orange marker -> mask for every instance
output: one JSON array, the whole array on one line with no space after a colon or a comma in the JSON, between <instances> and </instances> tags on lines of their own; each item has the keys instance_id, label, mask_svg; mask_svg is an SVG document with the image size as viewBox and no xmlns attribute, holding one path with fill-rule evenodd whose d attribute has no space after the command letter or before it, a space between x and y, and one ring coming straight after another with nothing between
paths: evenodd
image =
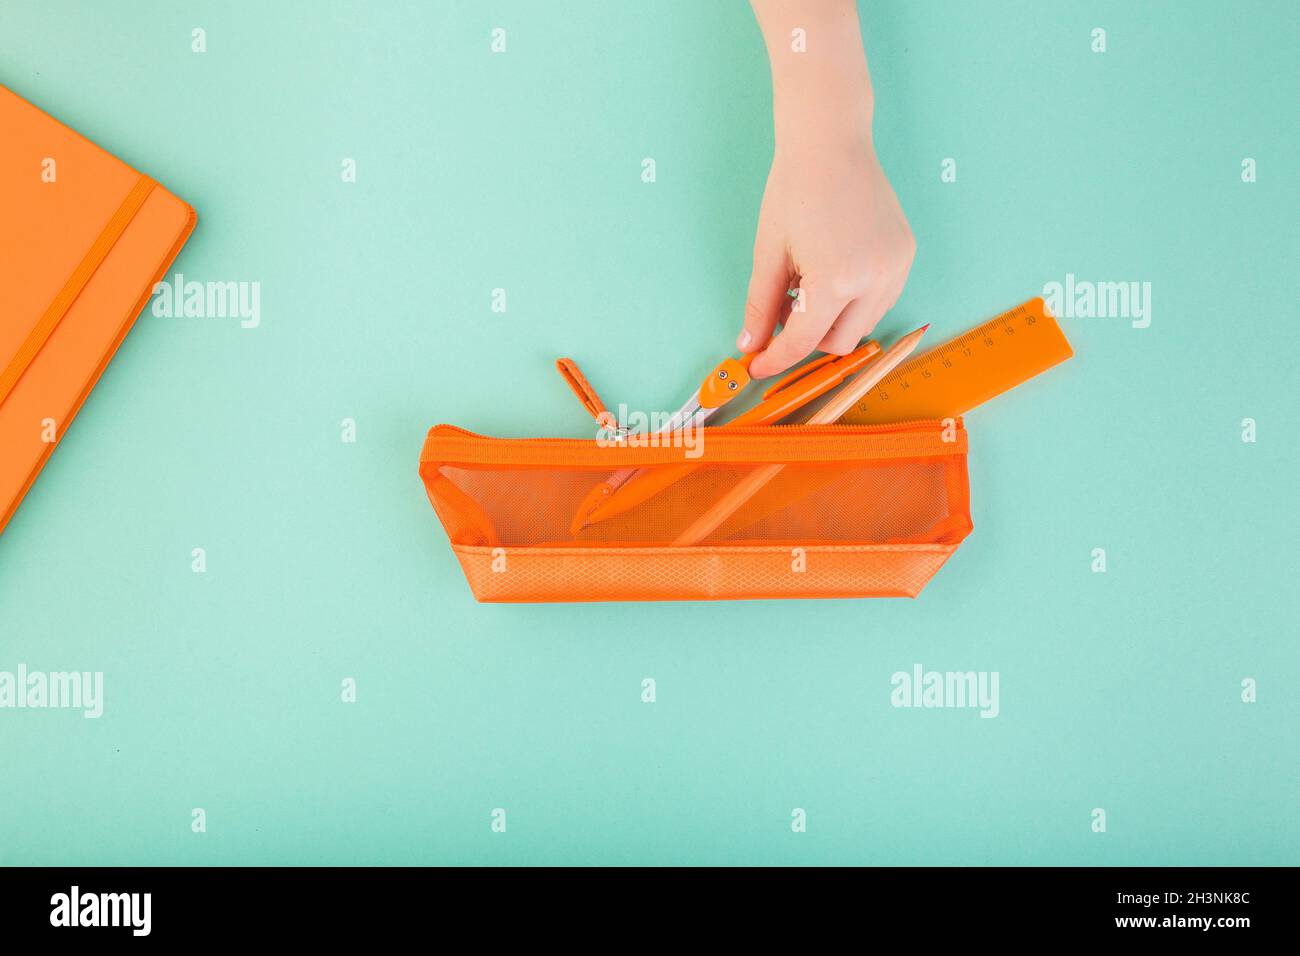
<instances>
[{"instance_id":1,"label":"orange marker","mask_svg":"<svg viewBox=\"0 0 1300 956\"><path fill-rule=\"evenodd\" d=\"M845 356L827 355L797 369L770 387L759 404L721 427L744 426L763 426L773 424L825 394L861 369L881 352L880 344L870 339ZM698 466L693 463L676 466L664 466L647 470L608 494L589 495L575 518L575 525L580 528L611 518L634 508L693 472Z\"/></svg>"}]
</instances>

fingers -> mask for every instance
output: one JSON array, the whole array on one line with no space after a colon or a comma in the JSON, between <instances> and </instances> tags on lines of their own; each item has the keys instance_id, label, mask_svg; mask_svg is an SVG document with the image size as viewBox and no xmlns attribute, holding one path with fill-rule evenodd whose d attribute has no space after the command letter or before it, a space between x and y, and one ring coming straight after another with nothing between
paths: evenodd
<instances>
[{"instance_id":1,"label":"fingers","mask_svg":"<svg viewBox=\"0 0 1300 956\"><path fill-rule=\"evenodd\" d=\"M784 250L761 251L756 248L754 262L745 309L744 326L737 339L737 348L743 352L753 352L764 347L771 338L781 317L790 283L790 274Z\"/></svg>"},{"instance_id":2,"label":"fingers","mask_svg":"<svg viewBox=\"0 0 1300 956\"><path fill-rule=\"evenodd\" d=\"M832 327L817 346L818 350L829 354L844 355L854 350L859 343L875 326L880 316L876 314L878 307L872 302L866 299L858 299L849 303L834 322Z\"/></svg>"},{"instance_id":3,"label":"fingers","mask_svg":"<svg viewBox=\"0 0 1300 956\"><path fill-rule=\"evenodd\" d=\"M870 334L889 310L895 305L903 290L907 276L904 272L892 281L878 293L868 294L849 303L817 346L817 350L830 354L847 354L857 347L861 340Z\"/></svg>"},{"instance_id":4,"label":"fingers","mask_svg":"<svg viewBox=\"0 0 1300 956\"><path fill-rule=\"evenodd\" d=\"M792 311L781 334L775 337L763 353L754 360L750 367L750 374L757 378L772 376L787 369L809 355L824 337L834 321L847 304L847 298L833 295L823 284L801 284L801 303L804 311Z\"/></svg>"},{"instance_id":5,"label":"fingers","mask_svg":"<svg viewBox=\"0 0 1300 956\"><path fill-rule=\"evenodd\" d=\"M885 298L885 305L882 311L882 316L892 309L902 295L907 279L907 273L899 277L889 290Z\"/></svg>"}]
</instances>

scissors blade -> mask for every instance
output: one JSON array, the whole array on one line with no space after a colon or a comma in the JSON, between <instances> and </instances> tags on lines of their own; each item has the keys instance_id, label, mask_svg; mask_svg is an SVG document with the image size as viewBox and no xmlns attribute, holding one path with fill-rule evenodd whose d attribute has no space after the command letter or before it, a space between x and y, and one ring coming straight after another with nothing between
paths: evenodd
<instances>
[{"instance_id":1,"label":"scissors blade","mask_svg":"<svg viewBox=\"0 0 1300 956\"><path fill-rule=\"evenodd\" d=\"M696 427L711 415L717 408L701 408L698 389L677 411L672 414L660 428L652 434L669 434L682 430L687 427ZM604 495L611 494L622 486L640 469L636 467L628 467L615 472L603 483Z\"/></svg>"},{"instance_id":2,"label":"scissors blade","mask_svg":"<svg viewBox=\"0 0 1300 956\"><path fill-rule=\"evenodd\" d=\"M671 433L682 429L689 424L697 424L709 415L712 409L703 409L700 404L700 397L698 389L677 411L672 414L655 433L662 434Z\"/></svg>"}]
</instances>

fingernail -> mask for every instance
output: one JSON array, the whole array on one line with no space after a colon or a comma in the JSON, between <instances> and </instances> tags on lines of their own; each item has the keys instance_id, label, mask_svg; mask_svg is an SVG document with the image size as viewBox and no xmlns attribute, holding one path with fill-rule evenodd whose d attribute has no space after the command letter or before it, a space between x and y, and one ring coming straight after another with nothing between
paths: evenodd
<instances>
[{"instance_id":1,"label":"fingernail","mask_svg":"<svg viewBox=\"0 0 1300 956\"><path fill-rule=\"evenodd\" d=\"M737 341L737 348L743 351L745 349L749 346L753 339L751 333L745 328L740 334Z\"/></svg>"}]
</instances>

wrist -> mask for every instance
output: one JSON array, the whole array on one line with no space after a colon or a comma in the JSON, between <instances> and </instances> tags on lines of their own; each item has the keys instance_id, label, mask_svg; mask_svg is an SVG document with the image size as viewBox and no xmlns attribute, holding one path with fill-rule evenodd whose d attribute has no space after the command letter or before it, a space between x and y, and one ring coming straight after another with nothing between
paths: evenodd
<instances>
[{"instance_id":1,"label":"wrist","mask_svg":"<svg viewBox=\"0 0 1300 956\"><path fill-rule=\"evenodd\" d=\"M823 147L841 145L852 148L870 147L874 97L854 4L838 5L827 4L804 9L800 5L780 6L778 18L766 13L762 25L771 66L775 141L778 151L798 150L808 145Z\"/></svg>"},{"instance_id":2,"label":"wrist","mask_svg":"<svg viewBox=\"0 0 1300 956\"><path fill-rule=\"evenodd\" d=\"M872 131L874 100L868 91L846 91L841 95L830 95L823 90L809 96L776 97L774 105L774 140L776 153L795 153L833 149L849 151L874 151Z\"/></svg>"}]
</instances>

